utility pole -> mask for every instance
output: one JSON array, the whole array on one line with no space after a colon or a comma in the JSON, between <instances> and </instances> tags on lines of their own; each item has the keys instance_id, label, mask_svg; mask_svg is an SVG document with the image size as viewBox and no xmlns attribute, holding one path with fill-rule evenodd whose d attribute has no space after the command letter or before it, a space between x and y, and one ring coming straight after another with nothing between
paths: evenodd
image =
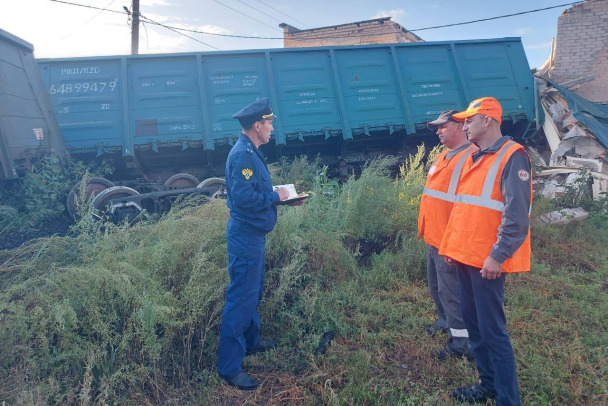
<instances>
[{"instance_id":1,"label":"utility pole","mask_svg":"<svg viewBox=\"0 0 608 406\"><path fill-rule=\"evenodd\" d=\"M132 26L131 49L131 54L135 55L138 54L139 26L140 19L139 18L140 14L139 9L139 0L132 0Z\"/></svg>"}]
</instances>

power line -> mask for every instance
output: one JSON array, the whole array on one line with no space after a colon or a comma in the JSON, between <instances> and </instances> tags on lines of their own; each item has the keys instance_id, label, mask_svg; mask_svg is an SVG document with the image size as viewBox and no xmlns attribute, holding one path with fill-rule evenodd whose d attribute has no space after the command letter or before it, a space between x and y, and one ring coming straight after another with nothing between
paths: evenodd
<instances>
[{"instance_id":1,"label":"power line","mask_svg":"<svg viewBox=\"0 0 608 406\"><path fill-rule=\"evenodd\" d=\"M217 50L221 50L213 46L197 39L189 36L181 32L179 32L179 28L167 26L163 24L157 22L145 17L140 14L140 18L143 18L149 22L162 27L200 43L211 48ZM51 0L49 1L70 5L77 6L111 12L130 15L128 9L125 11L120 11L110 10L106 8L102 8L80 4L68 2L60 0Z\"/></svg>"},{"instance_id":2,"label":"power line","mask_svg":"<svg viewBox=\"0 0 608 406\"><path fill-rule=\"evenodd\" d=\"M98 16L104 11L109 11L108 8L117 0L112 0L111 2L106 5L103 9L101 9L88 20L80 24L81 26L93 20ZM70 30L68 33L58 40L60 41L72 35L74 31Z\"/></svg>"},{"instance_id":3,"label":"power line","mask_svg":"<svg viewBox=\"0 0 608 406\"><path fill-rule=\"evenodd\" d=\"M262 11L246 3L241 0L236 0L240 3L258 12L279 22L279 23L283 22L273 16Z\"/></svg>"},{"instance_id":4,"label":"power line","mask_svg":"<svg viewBox=\"0 0 608 406\"><path fill-rule=\"evenodd\" d=\"M443 28L447 27L463 25L487 21L504 18L515 16L547 10L560 7L579 4L585 1L578 1L580 2L569 3L537 9L510 14L499 16L482 19L475 20L464 22L443 25L423 28L413 29L408 31L420 31L432 29Z\"/></svg>"},{"instance_id":5,"label":"power line","mask_svg":"<svg viewBox=\"0 0 608 406\"><path fill-rule=\"evenodd\" d=\"M151 21L148 21L149 23L159 25L165 27L174 29L180 31L188 32L206 35L237 38L252 39L277 40L282 40L284 37L271 37L249 36L229 34L225 34L209 32L197 30L165 25Z\"/></svg>"},{"instance_id":6,"label":"power line","mask_svg":"<svg viewBox=\"0 0 608 406\"><path fill-rule=\"evenodd\" d=\"M405 30L410 32L419 31L463 25L509 17L542 11L555 8L568 6L583 3L581 2L575 2L573 3L569 3L516 13L476 20L456 23L438 26L410 29ZM175 27L170 27L177 30L191 32L200 34L239 38L251 39L280 40L285 39L282 37L271 37L249 36L225 34L214 33L196 30L187 29ZM319 36L315 37L311 36L304 38L291 38L291 40L298 41L304 41L318 39L336 39L356 37L375 36L380 35L377 33L367 33L365 34L330 36ZM401 33L404 31L399 30L391 32L385 32L382 34L396 34Z\"/></svg>"},{"instance_id":7,"label":"power line","mask_svg":"<svg viewBox=\"0 0 608 406\"><path fill-rule=\"evenodd\" d=\"M140 14L140 19L143 19L149 22L167 29L171 31L191 39L209 47L216 50L220 50L220 49L204 42L180 32L180 30L181 29L168 26L150 19Z\"/></svg>"},{"instance_id":8,"label":"power line","mask_svg":"<svg viewBox=\"0 0 608 406\"><path fill-rule=\"evenodd\" d=\"M274 10L283 15L303 25L304 26L306 26L306 24L284 13L277 9L266 3L261 0L256 0L259 2Z\"/></svg>"},{"instance_id":9,"label":"power line","mask_svg":"<svg viewBox=\"0 0 608 406\"><path fill-rule=\"evenodd\" d=\"M223 3L218 0L212 0L215 2L223 6L240 14L257 22L261 24L274 30L279 30L275 27L273 27L268 25L261 21L242 12L227 5Z\"/></svg>"},{"instance_id":10,"label":"power line","mask_svg":"<svg viewBox=\"0 0 608 406\"><path fill-rule=\"evenodd\" d=\"M91 6L80 4L74 3L58 0L50 0L51 2L55 2L69 5L78 6L86 8L89 8L98 10L110 12L122 14L127 14L123 11L109 10L110 9Z\"/></svg>"},{"instance_id":11,"label":"power line","mask_svg":"<svg viewBox=\"0 0 608 406\"><path fill-rule=\"evenodd\" d=\"M146 48L149 53L149 37L147 29L147 27L144 21L141 21L141 23L144 28L146 36ZM141 13L140 16L141 18Z\"/></svg>"},{"instance_id":12,"label":"power line","mask_svg":"<svg viewBox=\"0 0 608 406\"><path fill-rule=\"evenodd\" d=\"M480 22L493 20L542 11L562 7L583 3L579 1L542 8L504 15L475 20L444 25L411 29L406 30L411 32L442 28L470 24ZM162 24L146 18L147 22L153 24L158 25L176 32L182 31L208 35L249 39L272 40L281 40L285 38L281 37L271 37L251 36L224 34L215 33L176 27ZM324 36L301 38L292 38L292 40L301 41L316 39L345 38L353 37L374 36L378 33L371 33L369 34L344 35L328 37ZM71 5L84 7L124 14L122 11L107 10L96 7L79 4L58 0L49 0L51 1ZM183 34L182 35L215 49L217 48ZM385 32L384 34L396 34L404 31ZM231 8L215 0L218 3L226 7ZM239 11L232 9L241 14L246 15ZM259 0L262 3L272 8L272 7ZM255 20L265 25L267 25L257 20Z\"/></svg>"}]
</instances>

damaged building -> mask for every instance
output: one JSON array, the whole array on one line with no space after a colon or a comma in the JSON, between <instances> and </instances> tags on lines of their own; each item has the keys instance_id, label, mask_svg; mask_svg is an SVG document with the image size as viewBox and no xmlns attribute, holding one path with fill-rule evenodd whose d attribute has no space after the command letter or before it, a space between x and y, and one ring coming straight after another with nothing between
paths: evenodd
<instances>
[{"instance_id":1,"label":"damaged building","mask_svg":"<svg viewBox=\"0 0 608 406\"><path fill-rule=\"evenodd\" d=\"M558 197L573 187L588 184L592 196L595 200L607 198L608 188L608 0L588 0L564 10L557 23L557 35L547 62L535 72L544 119L542 130L547 142L547 150L537 155L535 150L531 149L540 170L537 174L537 187L544 196ZM563 218L556 220L555 216L545 218L546 222L559 223ZM577 209L576 218L585 218L584 213Z\"/></svg>"}]
</instances>

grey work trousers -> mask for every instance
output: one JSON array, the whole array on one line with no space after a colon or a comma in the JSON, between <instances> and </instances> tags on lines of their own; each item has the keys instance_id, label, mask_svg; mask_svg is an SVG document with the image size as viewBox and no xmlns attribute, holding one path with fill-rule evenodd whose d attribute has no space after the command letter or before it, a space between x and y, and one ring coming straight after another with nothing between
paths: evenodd
<instances>
[{"instance_id":1,"label":"grey work trousers","mask_svg":"<svg viewBox=\"0 0 608 406\"><path fill-rule=\"evenodd\" d=\"M455 266L450 266L446 263L444 258L438 254L438 249L432 245L426 244L427 250L427 266L428 284L431 295L436 307L438 319L435 325L442 328L449 328L449 336L447 344L450 349L463 354L467 354L472 353L469 344L468 333L462 317L460 302L457 271Z\"/></svg>"}]
</instances>

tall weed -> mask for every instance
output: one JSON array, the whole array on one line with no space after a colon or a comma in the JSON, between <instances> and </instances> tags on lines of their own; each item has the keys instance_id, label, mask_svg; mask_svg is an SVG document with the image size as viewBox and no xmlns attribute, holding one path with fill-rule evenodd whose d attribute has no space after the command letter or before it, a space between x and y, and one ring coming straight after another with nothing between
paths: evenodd
<instances>
[{"instance_id":1,"label":"tall weed","mask_svg":"<svg viewBox=\"0 0 608 406\"><path fill-rule=\"evenodd\" d=\"M325 168L309 167L311 197L300 207L280 206L277 227L266 239L266 291L260 308L263 336L280 338L280 345L272 352L245 358L244 368L263 383L254 394L243 393L221 384L215 370L219 327L228 279L225 228L228 212L224 201L193 197L182 200L156 222L146 219L136 224L81 223L69 237L41 239L0 256L0 400L8 404L125 405L197 404L212 405L250 404L331 405L448 405L452 387L468 385L477 378L474 368L465 362L438 363L430 354L445 344L445 337L428 337L422 328L433 318L433 305L426 286L424 244L416 239L418 207L427 170L422 147L415 156L409 157L398 176L389 176L390 160L380 159L368 165L360 175L341 182L328 178ZM508 276L505 308L516 353L523 399L525 404L605 404L608 400L606 377L608 326L607 254L608 232L592 221L560 228L532 225L533 269L529 274ZM335 333L323 356L318 350L319 341L325 332ZM295 173L285 166L281 182L295 182Z\"/></svg>"}]
</instances>

